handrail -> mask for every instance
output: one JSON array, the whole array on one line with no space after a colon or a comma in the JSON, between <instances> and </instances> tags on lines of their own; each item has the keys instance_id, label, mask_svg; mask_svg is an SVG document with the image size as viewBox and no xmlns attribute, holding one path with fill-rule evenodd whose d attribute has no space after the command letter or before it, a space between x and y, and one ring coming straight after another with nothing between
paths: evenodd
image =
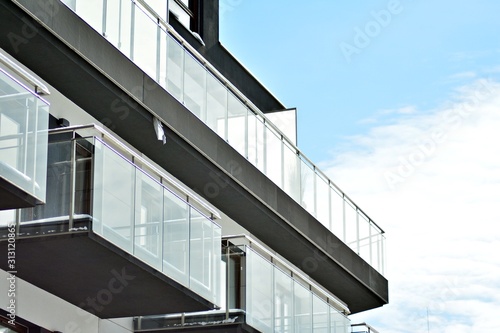
<instances>
[{"instance_id":1,"label":"handrail","mask_svg":"<svg viewBox=\"0 0 500 333\"><path fill-rule=\"evenodd\" d=\"M0 51L0 62L9 68L26 81L35 87L35 93L42 95L50 95L48 88L41 82L11 60Z\"/></svg>"},{"instance_id":2,"label":"handrail","mask_svg":"<svg viewBox=\"0 0 500 333\"><path fill-rule=\"evenodd\" d=\"M88 124L86 125L79 125L50 129L48 134L54 134L72 132L76 132L79 130L86 130L90 129L99 132L103 137L110 141L115 145L132 156L142 164L153 171L177 190L185 194L188 198L192 199L210 213L212 218L222 219L218 210L203 200L200 196L165 172L161 170L146 159L135 152L112 134L96 124Z\"/></svg>"}]
</instances>

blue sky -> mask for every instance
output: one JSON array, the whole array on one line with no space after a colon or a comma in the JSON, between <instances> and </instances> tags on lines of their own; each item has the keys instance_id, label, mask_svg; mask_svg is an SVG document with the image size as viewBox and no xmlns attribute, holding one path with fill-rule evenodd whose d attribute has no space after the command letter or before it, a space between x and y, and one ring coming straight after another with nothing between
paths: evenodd
<instances>
[{"instance_id":1,"label":"blue sky","mask_svg":"<svg viewBox=\"0 0 500 333\"><path fill-rule=\"evenodd\" d=\"M390 116L380 114L386 110L397 109L410 105L425 109L434 107L447 100L454 88L466 82L473 74L483 76L496 65L500 50L499 19L500 3L493 0L465 1L419 1L413 0L360 2L321 0L305 1L222 0L221 41L288 107L297 107L299 111L299 145L313 161L322 160L349 136L365 132L376 117L379 122L390 121ZM347 60L341 48L342 42L355 46L356 29L363 31L375 20L373 14L388 10L391 5L399 10L389 18L389 25L380 28L380 32L369 38L369 44Z\"/></svg>"},{"instance_id":2,"label":"blue sky","mask_svg":"<svg viewBox=\"0 0 500 333\"><path fill-rule=\"evenodd\" d=\"M354 316L352 321L367 321L381 332L443 332L475 332L496 330L500 325L500 239L498 206L500 199L500 37L500 2L492 0L458 1L443 0L347 1L222 0L221 42L288 107L298 107L298 139L301 150L316 163L387 232L388 246L387 257L390 288L390 305ZM356 47L356 52L346 52L346 45Z\"/></svg>"}]
</instances>

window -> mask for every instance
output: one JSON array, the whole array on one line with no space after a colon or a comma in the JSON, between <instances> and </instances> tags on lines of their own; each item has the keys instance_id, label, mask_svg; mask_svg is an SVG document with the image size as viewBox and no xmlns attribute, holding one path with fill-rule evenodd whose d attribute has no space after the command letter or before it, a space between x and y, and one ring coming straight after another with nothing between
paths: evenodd
<instances>
[{"instance_id":1,"label":"window","mask_svg":"<svg viewBox=\"0 0 500 333\"><path fill-rule=\"evenodd\" d=\"M175 15L180 23L184 25L188 29L194 32L199 32L199 21L198 0L169 0L169 11Z\"/></svg>"}]
</instances>

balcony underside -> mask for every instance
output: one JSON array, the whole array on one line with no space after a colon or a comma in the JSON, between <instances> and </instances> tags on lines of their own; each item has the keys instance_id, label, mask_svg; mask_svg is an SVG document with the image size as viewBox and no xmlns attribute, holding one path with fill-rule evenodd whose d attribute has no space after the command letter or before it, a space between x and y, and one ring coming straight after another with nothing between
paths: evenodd
<instances>
[{"instance_id":1,"label":"balcony underside","mask_svg":"<svg viewBox=\"0 0 500 333\"><path fill-rule=\"evenodd\" d=\"M38 201L36 198L20 188L14 185L0 176L0 210L22 208L35 206Z\"/></svg>"},{"instance_id":2,"label":"balcony underside","mask_svg":"<svg viewBox=\"0 0 500 333\"><path fill-rule=\"evenodd\" d=\"M104 240L90 231L38 236L16 240L16 268L18 277L102 318L130 317L139 314L150 315L181 311L199 311L213 309L213 305L196 294L148 266L136 258ZM0 251L7 253L7 241L3 239L0 243ZM6 260L0 262L0 269L9 271Z\"/></svg>"},{"instance_id":3,"label":"balcony underside","mask_svg":"<svg viewBox=\"0 0 500 333\"><path fill-rule=\"evenodd\" d=\"M9 1L0 3L0 31L13 33L22 37L28 23L36 29L37 33L30 36L26 43L13 44L7 33L0 34L0 46L89 113L181 181L198 192L226 214L345 302L353 313L381 306L388 302L388 281L322 225L312 216L183 106L148 77L136 66L62 4L54 1L56 15L39 15L57 36L34 21L16 5ZM154 111L168 125L166 146L157 140L153 127L153 116L144 106ZM20 0L33 13L44 13L45 9L34 1ZM73 50L75 49L84 54L86 58L98 66L99 70ZM141 104L129 96L134 96ZM121 86L111 81L110 77Z\"/></svg>"}]
</instances>

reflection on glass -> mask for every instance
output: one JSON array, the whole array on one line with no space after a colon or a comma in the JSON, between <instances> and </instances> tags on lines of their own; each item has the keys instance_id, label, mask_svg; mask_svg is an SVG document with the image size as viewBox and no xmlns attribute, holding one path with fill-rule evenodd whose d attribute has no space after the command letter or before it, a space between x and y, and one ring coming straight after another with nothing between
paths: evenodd
<instances>
[{"instance_id":1,"label":"reflection on glass","mask_svg":"<svg viewBox=\"0 0 500 333\"><path fill-rule=\"evenodd\" d=\"M300 161L296 152L294 148L289 146L288 144L284 144L284 154L283 158L284 166L283 170L284 174L284 180L285 182L283 188L295 201L300 201L300 174L299 170L300 166Z\"/></svg>"},{"instance_id":2,"label":"reflection on glass","mask_svg":"<svg viewBox=\"0 0 500 333\"><path fill-rule=\"evenodd\" d=\"M265 140L264 136L265 130L265 126L262 118L256 115L250 110L248 110L248 158L251 163L258 168L261 172L265 173Z\"/></svg>"},{"instance_id":3,"label":"reflection on glass","mask_svg":"<svg viewBox=\"0 0 500 333\"><path fill-rule=\"evenodd\" d=\"M168 41L167 52L168 56L167 67L167 90L175 97L180 101L184 100L183 99L184 57L185 53L181 45L172 37L168 35Z\"/></svg>"},{"instance_id":4,"label":"reflection on glass","mask_svg":"<svg viewBox=\"0 0 500 333\"><path fill-rule=\"evenodd\" d=\"M261 332L272 332L273 319L273 268L271 264L262 257L253 251L249 251L247 254L247 323Z\"/></svg>"},{"instance_id":5,"label":"reflection on glass","mask_svg":"<svg viewBox=\"0 0 500 333\"><path fill-rule=\"evenodd\" d=\"M206 89L206 70L195 58L188 54L185 57L184 80L184 102L187 108L199 118L203 120L206 119L205 99Z\"/></svg>"},{"instance_id":6,"label":"reflection on glass","mask_svg":"<svg viewBox=\"0 0 500 333\"><path fill-rule=\"evenodd\" d=\"M132 54L131 46L132 26L132 3L127 0L107 0L107 13L114 13L114 15L108 15L106 21L106 25L104 30L106 38L116 47L128 57Z\"/></svg>"},{"instance_id":7,"label":"reflection on glass","mask_svg":"<svg viewBox=\"0 0 500 333\"><path fill-rule=\"evenodd\" d=\"M48 106L44 101L36 97L29 91L4 72L0 70L0 177L15 185L36 198L41 202L45 201L46 193L47 148Z\"/></svg>"},{"instance_id":8,"label":"reflection on glass","mask_svg":"<svg viewBox=\"0 0 500 333\"><path fill-rule=\"evenodd\" d=\"M146 173L96 138L94 162L94 211L93 230L107 240L134 255L215 304L220 304L221 228L210 219L188 204Z\"/></svg>"},{"instance_id":9,"label":"reflection on glass","mask_svg":"<svg viewBox=\"0 0 500 333\"><path fill-rule=\"evenodd\" d=\"M212 295L212 287L218 285L213 279L212 270L215 269L213 259L214 254L213 252L214 248L213 223L204 217L202 214L192 207L190 207L190 274L191 278L190 283L190 288L205 297L210 299L215 295Z\"/></svg>"},{"instance_id":10,"label":"reflection on glass","mask_svg":"<svg viewBox=\"0 0 500 333\"><path fill-rule=\"evenodd\" d=\"M161 224L163 212L163 190L161 185L143 172L138 169L136 183L136 208L134 240L135 247L134 251L134 255L161 271Z\"/></svg>"},{"instance_id":11,"label":"reflection on glass","mask_svg":"<svg viewBox=\"0 0 500 333\"><path fill-rule=\"evenodd\" d=\"M132 253L132 227L134 224L134 198L135 176L135 167L129 162L100 143L100 141L96 141L95 152L96 150L94 176L95 180L94 197L94 218L98 220L102 228L101 233L104 237L113 243L131 253Z\"/></svg>"},{"instance_id":12,"label":"reflection on glass","mask_svg":"<svg viewBox=\"0 0 500 333\"><path fill-rule=\"evenodd\" d=\"M315 217L315 203L314 199L315 191L315 175L313 170L306 161L301 160L301 170L300 168L301 174L301 205L310 213Z\"/></svg>"},{"instance_id":13,"label":"reflection on glass","mask_svg":"<svg viewBox=\"0 0 500 333\"><path fill-rule=\"evenodd\" d=\"M104 30L103 29L103 17L104 9L103 4L104 0L74 0L69 3L73 2L69 7L76 11L80 16L84 17L86 22L91 26L98 32L102 34Z\"/></svg>"},{"instance_id":14,"label":"reflection on glass","mask_svg":"<svg viewBox=\"0 0 500 333\"><path fill-rule=\"evenodd\" d=\"M281 139L275 131L267 127L265 129L265 136L266 162L265 166L266 174L274 183L281 187L282 183L282 144Z\"/></svg>"},{"instance_id":15,"label":"reflection on glass","mask_svg":"<svg viewBox=\"0 0 500 333\"><path fill-rule=\"evenodd\" d=\"M164 242L163 246L164 250L164 257L163 272L172 277L179 282L185 285L189 284L189 228L188 207L187 203L182 200L168 190L164 190Z\"/></svg>"},{"instance_id":16,"label":"reflection on glass","mask_svg":"<svg viewBox=\"0 0 500 333\"><path fill-rule=\"evenodd\" d=\"M293 277L291 272L286 273L252 249L247 247L246 252L246 305L245 311L247 318L247 323L261 332L278 332L282 333L301 332L345 332L345 329L350 328L350 320L316 294L312 292L309 285L305 286Z\"/></svg>"},{"instance_id":17,"label":"reflection on glass","mask_svg":"<svg viewBox=\"0 0 500 333\"><path fill-rule=\"evenodd\" d=\"M338 192L332 188L330 188L330 196L331 204L330 202L331 218L331 225L330 230L338 237L345 242L344 231L344 201L342 195Z\"/></svg>"},{"instance_id":18,"label":"reflection on glass","mask_svg":"<svg viewBox=\"0 0 500 333\"><path fill-rule=\"evenodd\" d=\"M345 242L353 248L358 253L357 242L357 215L356 208L347 201L345 203L345 218L346 222L345 225L345 229L346 237Z\"/></svg>"},{"instance_id":19,"label":"reflection on glass","mask_svg":"<svg viewBox=\"0 0 500 333\"><path fill-rule=\"evenodd\" d=\"M296 331L303 333L312 332L312 293L298 282L294 280L294 305L295 323L295 327Z\"/></svg>"},{"instance_id":20,"label":"reflection on glass","mask_svg":"<svg viewBox=\"0 0 500 333\"><path fill-rule=\"evenodd\" d=\"M227 90L225 86L223 86L221 82L211 74L207 74L207 117L206 122L208 126L220 136L224 139L226 139L226 124L227 102Z\"/></svg>"},{"instance_id":21,"label":"reflection on glass","mask_svg":"<svg viewBox=\"0 0 500 333\"><path fill-rule=\"evenodd\" d=\"M330 199L329 197L330 187L327 181L322 177L318 174L316 174L316 217L325 227L329 228L330 224L329 220L330 218L329 213L329 209L324 209L329 206Z\"/></svg>"},{"instance_id":22,"label":"reflection on glass","mask_svg":"<svg viewBox=\"0 0 500 333\"><path fill-rule=\"evenodd\" d=\"M145 72L152 78L157 78L156 70L157 60L157 47L159 47L157 40L159 36L159 26L154 22L143 12L139 6L135 6L134 15L135 22L133 29L133 47L132 60Z\"/></svg>"},{"instance_id":23,"label":"reflection on glass","mask_svg":"<svg viewBox=\"0 0 500 333\"><path fill-rule=\"evenodd\" d=\"M327 303L317 296L313 294L313 333L330 333L329 326L329 308Z\"/></svg>"},{"instance_id":24,"label":"reflection on glass","mask_svg":"<svg viewBox=\"0 0 500 333\"><path fill-rule=\"evenodd\" d=\"M228 93L228 135L227 140L231 146L237 150L241 155L246 156L246 123L247 109L239 99L235 97L232 93Z\"/></svg>"},{"instance_id":25,"label":"reflection on glass","mask_svg":"<svg viewBox=\"0 0 500 333\"><path fill-rule=\"evenodd\" d=\"M279 268L275 267L274 270L275 275L274 290L274 303L275 323L274 332L289 333L294 332L293 327L294 322L293 319L293 281L290 275L280 270Z\"/></svg>"}]
</instances>

